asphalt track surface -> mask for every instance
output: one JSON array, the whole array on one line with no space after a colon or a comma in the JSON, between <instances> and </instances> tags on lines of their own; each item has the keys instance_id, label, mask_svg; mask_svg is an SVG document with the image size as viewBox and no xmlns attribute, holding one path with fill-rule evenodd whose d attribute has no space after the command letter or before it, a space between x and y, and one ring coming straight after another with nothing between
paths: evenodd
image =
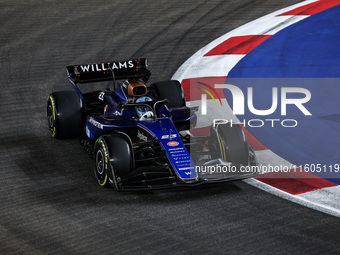
<instances>
[{"instance_id":1,"label":"asphalt track surface","mask_svg":"<svg viewBox=\"0 0 340 255\"><path fill-rule=\"evenodd\" d=\"M332 254L340 253L340 219L290 202L259 190L240 181L191 189L144 192L119 193L111 189L102 188L96 183L92 169L92 163L76 140L60 141L49 137L46 118L46 97L52 91L72 88L65 75L65 65L117 60L133 57L147 57L153 74L150 81L169 79L179 66L197 50L221 35L256 18L300 1L244 1L32 1L2 1L0 3L0 49L1 53L0 132L1 209L0 214L0 254Z\"/></svg>"}]
</instances>

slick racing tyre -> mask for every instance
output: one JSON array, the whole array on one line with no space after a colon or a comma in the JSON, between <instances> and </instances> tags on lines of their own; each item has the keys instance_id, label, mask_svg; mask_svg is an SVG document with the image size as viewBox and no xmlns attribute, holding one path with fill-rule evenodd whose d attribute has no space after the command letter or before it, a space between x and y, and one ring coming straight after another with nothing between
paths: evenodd
<instances>
[{"instance_id":1,"label":"slick racing tyre","mask_svg":"<svg viewBox=\"0 0 340 255\"><path fill-rule=\"evenodd\" d=\"M157 82L151 85L155 90L157 98L160 99L166 99L168 100L168 104L167 104L169 108L180 107L182 107L186 105L185 100L183 89L179 81L175 80L167 80L169 81L165 81Z\"/></svg>"},{"instance_id":2,"label":"slick racing tyre","mask_svg":"<svg viewBox=\"0 0 340 255\"><path fill-rule=\"evenodd\" d=\"M218 124L214 129L212 128L214 138L212 139L217 142L217 149L220 153L219 157L229 162L236 164L244 165L245 166L249 164L249 148L247 140L242 128L238 125Z\"/></svg>"},{"instance_id":3,"label":"slick racing tyre","mask_svg":"<svg viewBox=\"0 0 340 255\"><path fill-rule=\"evenodd\" d=\"M254 148L250 145L249 146L249 165L252 166L257 166L257 159Z\"/></svg>"},{"instance_id":4,"label":"slick racing tyre","mask_svg":"<svg viewBox=\"0 0 340 255\"><path fill-rule=\"evenodd\" d=\"M77 92L75 91L61 91L57 92L54 92L48 97L47 102L47 117L51 136L54 138L64 139L67 138L75 138L79 137L83 134L83 130L85 122L84 117L84 112L82 106L82 102Z\"/></svg>"},{"instance_id":5,"label":"slick racing tyre","mask_svg":"<svg viewBox=\"0 0 340 255\"><path fill-rule=\"evenodd\" d=\"M94 168L95 176L100 186L114 186L117 190L121 190L121 184L120 182L121 178L127 176L133 170L134 166L134 162L133 151L131 143L128 138L121 134L112 134L108 135L104 135L98 138L94 146Z\"/></svg>"}]
</instances>

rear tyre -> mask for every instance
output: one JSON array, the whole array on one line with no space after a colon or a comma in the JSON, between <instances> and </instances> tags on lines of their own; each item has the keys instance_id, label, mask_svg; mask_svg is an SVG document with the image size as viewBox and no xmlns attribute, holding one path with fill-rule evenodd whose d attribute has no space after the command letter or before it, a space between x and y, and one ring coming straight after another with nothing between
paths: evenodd
<instances>
[{"instance_id":1,"label":"rear tyre","mask_svg":"<svg viewBox=\"0 0 340 255\"><path fill-rule=\"evenodd\" d=\"M60 92L55 92L50 95L47 100L47 117L51 136L54 138L64 139L67 138L75 138L79 137L83 134L84 122L84 115L83 111L82 102L77 92L73 91L58 91Z\"/></svg>"},{"instance_id":2,"label":"rear tyre","mask_svg":"<svg viewBox=\"0 0 340 255\"><path fill-rule=\"evenodd\" d=\"M183 89L179 81L175 80L169 80L167 81L163 81L152 84L152 87L154 87L157 99L166 99L168 100L168 104L167 104L169 108L181 107L186 106L184 94Z\"/></svg>"},{"instance_id":3,"label":"rear tyre","mask_svg":"<svg viewBox=\"0 0 340 255\"><path fill-rule=\"evenodd\" d=\"M222 159L235 164L245 165L245 166L249 164L249 148L247 140L245 135L242 129L239 125L232 125L232 126L225 124L218 124L216 128L211 130L215 131L213 135L216 137L213 140L217 141L218 149L220 152L220 156Z\"/></svg>"},{"instance_id":4,"label":"rear tyre","mask_svg":"<svg viewBox=\"0 0 340 255\"><path fill-rule=\"evenodd\" d=\"M131 143L128 138L121 134L112 134L99 137L95 143L94 150L94 170L96 178L100 186L114 186L117 190L121 190L121 186L120 179L128 175L133 170L134 166L134 160L132 147Z\"/></svg>"}]
</instances>

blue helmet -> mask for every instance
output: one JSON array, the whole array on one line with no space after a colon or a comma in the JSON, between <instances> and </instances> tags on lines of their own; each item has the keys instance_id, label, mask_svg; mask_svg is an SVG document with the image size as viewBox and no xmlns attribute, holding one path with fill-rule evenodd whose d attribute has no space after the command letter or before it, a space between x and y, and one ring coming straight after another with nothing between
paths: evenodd
<instances>
[{"instance_id":1,"label":"blue helmet","mask_svg":"<svg viewBox=\"0 0 340 255\"><path fill-rule=\"evenodd\" d=\"M150 109L152 108L143 105L141 106L137 106L136 108L136 112L139 118L140 118L146 113L153 110ZM147 96L143 96L139 98L136 101L136 103L152 101L153 100L149 97Z\"/></svg>"}]
</instances>

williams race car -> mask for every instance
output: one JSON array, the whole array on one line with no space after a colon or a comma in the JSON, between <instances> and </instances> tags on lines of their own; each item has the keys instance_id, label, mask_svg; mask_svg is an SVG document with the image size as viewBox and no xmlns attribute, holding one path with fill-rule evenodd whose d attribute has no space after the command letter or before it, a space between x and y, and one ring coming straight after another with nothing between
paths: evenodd
<instances>
[{"instance_id":1,"label":"williams race car","mask_svg":"<svg viewBox=\"0 0 340 255\"><path fill-rule=\"evenodd\" d=\"M72 90L54 92L49 95L47 102L47 116L51 136L58 139L79 138L84 149L94 159L94 171L96 179L101 186L112 186L119 190L154 189L181 186L190 186L206 183L212 183L253 177L257 175L255 151L248 144L242 128L238 125L219 124L211 127L209 136L203 137L195 137L188 131L195 127L197 119L196 112L198 108L187 108L182 85L176 80L158 82L145 86L151 74L147 64L147 60L143 58L94 64L67 66L67 76L74 89ZM85 88L95 88L85 93ZM99 90L100 84L104 84L103 88Z\"/></svg>"}]
</instances>

